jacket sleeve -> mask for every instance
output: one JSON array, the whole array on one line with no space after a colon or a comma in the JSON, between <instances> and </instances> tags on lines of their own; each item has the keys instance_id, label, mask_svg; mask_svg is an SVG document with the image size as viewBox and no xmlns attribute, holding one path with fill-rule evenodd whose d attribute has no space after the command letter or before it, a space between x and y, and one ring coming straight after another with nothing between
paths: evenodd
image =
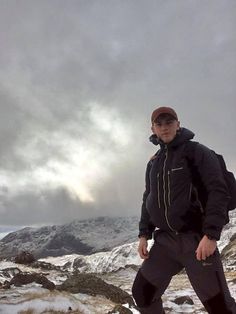
<instances>
[{"instance_id":1,"label":"jacket sleeve","mask_svg":"<svg viewBox=\"0 0 236 314\"><path fill-rule=\"evenodd\" d=\"M206 205L205 209L205 213L203 221L203 234L209 235L217 240L221 239L220 238L221 232L223 228L227 221L227 210L228 196L227 187L225 182L220 164L216 155L212 150L201 144L198 144L195 150L195 154L194 163L197 168L204 186L207 191L208 196Z\"/></svg>"},{"instance_id":2,"label":"jacket sleeve","mask_svg":"<svg viewBox=\"0 0 236 314\"><path fill-rule=\"evenodd\" d=\"M149 175L151 168L152 165L152 161L148 161L150 162L147 165L145 179L145 191L143 195L143 198L141 210L141 217L139 223L139 237L144 236L148 239L150 239L152 238L152 234L155 228L150 219L149 213L148 212L146 208L146 200L150 192L150 182Z\"/></svg>"}]
</instances>

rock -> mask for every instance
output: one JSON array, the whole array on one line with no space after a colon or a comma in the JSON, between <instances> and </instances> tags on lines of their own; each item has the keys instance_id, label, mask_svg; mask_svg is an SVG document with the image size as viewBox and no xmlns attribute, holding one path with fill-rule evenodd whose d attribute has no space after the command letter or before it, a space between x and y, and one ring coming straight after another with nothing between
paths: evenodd
<instances>
[{"instance_id":1,"label":"rock","mask_svg":"<svg viewBox=\"0 0 236 314\"><path fill-rule=\"evenodd\" d=\"M232 261L231 265L236 265L236 234L234 234L230 239L230 241L221 252L221 256L223 260L230 260Z\"/></svg>"},{"instance_id":2,"label":"rock","mask_svg":"<svg viewBox=\"0 0 236 314\"><path fill-rule=\"evenodd\" d=\"M75 269L88 266L86 262L85 263L85 258L83 257L79 257L75 259L73 263L73 268Z\"/></svg>"},{"instance_id":3,"label":"rock","mask_svg":"<svg viewBox=\"0 0 236 314\"><path fill-rule=\"evenodd\" d=\"M128 293L117 287L111 284L106 283L101 279L92 274L79 273L75 273L75 274L68 278L68 279L56 288L59 290L63 290L68 291L72 293L81 293L90 295L94 296L99 295L105 296L108 299L115 303L122 304L127 304L134 305L134 302L132 298Z\"/></svg>"},{"instance_id":4,"label":"rock","mask_svg":"<svg viewBox=\"0 0 236 314\"><path fill-rule=\"evenodd\" d=\"M5 289L9 289L10 287L10 282L6 280L5 280L1 288Z\"/></svg>"},{"instance_id":5,"label":"rock","mask_svg":"<svg viewBox=\"0 0 236 314\"><path fill-rule=\"evenodd\" d=\"M53 264L41 261L36 261L32 263L31 266L31 267L36 268L40 268L46 270L54 270L61 271L61 267L59 266L53 265Z\"/></svg>"},{"instance_id":6,"label":"rock","mask_svg":"<svg viewBox=\"0 0 236 314\"><path fill-rule=\"evenodd\" d=\"M23 264L30 264L34 262L35 260L34 256L30 252L24 251L21 252L16 256L14 261L16 262L14 263Z\"/></svg>"},{"instance_id":7,"label":"rock","mask_svg":"<svg viewBox=\"0 0 236 314\"><path fill-rule=\"evenodd\" d=\"M132 314L133 312L129 309L121 305L116 305L113 309L113 310L108 312L107 314L114 314L112 313L119 314L117 313L122 314Z\"/></svg>"},{"instance_id":8,"label":"rock","mask_svg":"<svg viewBox=\"0 0 236 314\"><path fill-rule=\"evenodd\" d=\"M236 285L236 278L231 279L233 280L228 280L231 282Z\"/></svg>"},{"instance_id":9,"label":"rock","mask_svg":"<svg viewBox=\"0 0 236 314\"><path fill-rule=\"evenodd\" d=\"M193 305L194 303L192 299L188 296L180 296L182 297L177 297L173 302L179 305L186 304L188 304Z\"/></svg>"},{"instance_id":10,"label":"rock","mask_svg":"<svg viewBox=\"0 0 236 314\"><path fill-rule=\"evenodd\" d=\"M48 290L52 290L56 288L55 287L54 283L50 281L44 276L40 274L35 273L31 274L25 273L18 273L11 279L10 284L11 285L20 286L25 285L30 283L35 282L42 285L42 287L48 289Z\"/></svg>"},{"instance_id":11,"label":"rock","mask_svg":"<svg viewBox=\"0 0 236 314\"><path fill-rule=\"evenodd\" d=\"M19 268L15 267L8 267L10 268L5 268L1 270L0 271L0 277L7 278L11 279L15 274L16 276L16 274L21 272Z\"/></svg>"}]
</instances>

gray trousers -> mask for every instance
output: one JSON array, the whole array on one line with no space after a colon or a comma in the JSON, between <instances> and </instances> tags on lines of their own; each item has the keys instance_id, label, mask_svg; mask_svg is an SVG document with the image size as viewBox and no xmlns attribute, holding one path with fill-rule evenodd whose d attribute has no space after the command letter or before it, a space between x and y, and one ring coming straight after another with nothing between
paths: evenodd
<instances>
[{"instance_id":1,"label":"gray trousers","mask_svg":"<svg viewBox=\"0 0 236 314\"><path fill-rule=\"evenodd\" d=\"M193 288L208 313L213 314L236 314L236 305L234 300L231 296L228 288L218 250L215 251L214 254L203 261L197 261L195 252L201 239L200 235L196 233L180 233L177 235L173 233L157 230L155 236L155 241L149 253L149 258L144 261L134 281L132 289L133 296L139 309L142 314L160 314L165 313L163 309L161 297L171 281L171 278L185 268L187 274Z\"/></svg>"}]
</instances>

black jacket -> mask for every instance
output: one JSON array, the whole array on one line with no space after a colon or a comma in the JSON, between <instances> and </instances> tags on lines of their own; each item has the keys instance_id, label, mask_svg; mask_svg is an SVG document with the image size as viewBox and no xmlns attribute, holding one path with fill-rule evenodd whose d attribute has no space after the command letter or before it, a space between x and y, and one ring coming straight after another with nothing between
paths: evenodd
<instances>
[{"instance_id":1,"label":"black jacket","mask_svg":"<svg viewBox=\"0 0 236 314\"><path fill-rule=\"evenodd\" d=\"M205 146L200 144L196 145L193 153L192 166L196 168L208 193L208 198L206 206L203 211L197 197L197 192L192 183L192 177L187 150L188 143L195 135L189 130L182 127L172 142L165 144L157 139L154 134L150 139L155 145L160 144L160 149L152 160L147 164L146 175L146 188L143 197L142 211L139 226L139 236L145 235L148 239L152 237L152 233L156 227L162 230L177 232L183 232L194 231L211 236L219 240L222 229L227 220L226 209L228 198L227 189L217 157L210 149Z\"/></svg>"}]
</instances>

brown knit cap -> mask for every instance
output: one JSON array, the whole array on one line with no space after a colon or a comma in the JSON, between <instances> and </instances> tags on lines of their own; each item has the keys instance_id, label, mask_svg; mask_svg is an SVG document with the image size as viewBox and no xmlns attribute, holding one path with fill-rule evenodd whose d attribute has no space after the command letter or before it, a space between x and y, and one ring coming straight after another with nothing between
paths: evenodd
<instances>
[{"instance_id":1,"label":"brown knit cap","mask_svg":"<svg viewBox=\"0 0 236 314\"><path fill-rule=\"evenodd\" d=\"M151 117L151 122L154 123L157 118L162 114L168 114L172 116L173 116L174 119L178 121L178 117L176 113L173 108L167 107L160 107L156 109L155 109L152 114Z\"/></svg>"}]
</instances>

